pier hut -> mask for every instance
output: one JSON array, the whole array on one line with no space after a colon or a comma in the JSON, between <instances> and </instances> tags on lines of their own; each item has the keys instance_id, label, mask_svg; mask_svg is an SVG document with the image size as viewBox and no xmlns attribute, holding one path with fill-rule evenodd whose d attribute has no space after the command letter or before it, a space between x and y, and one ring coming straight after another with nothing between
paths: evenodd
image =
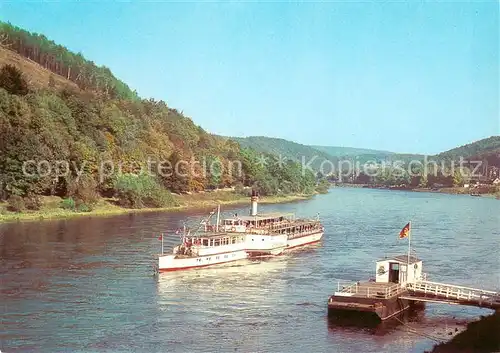
<instances>
[{"instance_id":1,"label":"pier hut","mask_svg":"<svg viewBox=\"0 0 500 353\"><path fill-rule=\"evenodd\" d=\"M407 282L411 282L422 278L422 261L413 255L409 257L406 255L398 255L400 256L387 257L376 262L376 283L397 283L404 284Z\"/></svg>"},{"instance_id":2,"label":"pier hut","mask_svg":"<svg viewBox=\"0 0 500 353\"><path fill-rule=\"evenodd\" d=\"M427 281L427 275L422 272L423 268L422 261L415 256L399 255L387 257L376 261L376 269L375 279L367 281L344 284L338 283L337 289L328 301L328 316L337 318L362 319L368 317L380 321L388 319L411 307L422 307L427 302L454 304L481 307L500 311L500 293L493 291Z\"/></svg>"}]
</instances>

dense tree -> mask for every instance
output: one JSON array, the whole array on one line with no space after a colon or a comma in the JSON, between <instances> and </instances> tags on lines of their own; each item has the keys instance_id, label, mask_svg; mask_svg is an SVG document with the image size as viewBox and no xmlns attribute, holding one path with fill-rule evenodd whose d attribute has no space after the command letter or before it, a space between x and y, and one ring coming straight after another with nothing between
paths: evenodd
<instances>
[{"instance_id":1,"label":"dense tree","mask_svg":"<svg viewBox=\"0 0 500 353\"><path fill-rule=\"evenodd\" d=\"M21 71L12 65L4 65L0 70L0 87L5 89L9 93L17 95L25 95L29 92L27 83L23 76Z\"/></svg>"}]
</instances>

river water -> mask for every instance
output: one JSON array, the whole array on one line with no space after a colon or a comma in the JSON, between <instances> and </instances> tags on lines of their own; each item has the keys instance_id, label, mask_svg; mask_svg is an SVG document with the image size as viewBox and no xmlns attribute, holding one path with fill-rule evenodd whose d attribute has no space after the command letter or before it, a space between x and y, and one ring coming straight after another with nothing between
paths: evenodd
<instances>
[{"instance_id":1,"label":"river water","mask_svg":"<svg viewBox=\"0 0 500 353\"><path fill-rule=\"evenodd\" d=\"M224 267L153 275L154 254L160 251L159 233L180 228L184 220L197 225L206 212L151 213L100 218L82 218L70 220L0 224L0 351L5 352L378 352L422 352L436 343L425 335L448 340L448 333L491 311L485 309L429 303L424 311L404 320L405 324L374 328L340 327L327 320L327 299L337 287L337 280L364 280L375 276L375 261L382 256L407 253L407 240L398 240L398 233L408 220L412 220L412 247L423 261L423 269L431 280L496 290L500 288L499 226L500 201L490 198L439 194L360 189L335 188L308 201L277 205L262 205L260 211L295 212L297 216L312 217L319 213L325 228L325 236L320 244L282 257L260 262L244 262ZM248 207L224 208L227 213L247 213ZM165 247L171 248L178 238L173 234L165 239Z\"/></svg>"}]
</instances>

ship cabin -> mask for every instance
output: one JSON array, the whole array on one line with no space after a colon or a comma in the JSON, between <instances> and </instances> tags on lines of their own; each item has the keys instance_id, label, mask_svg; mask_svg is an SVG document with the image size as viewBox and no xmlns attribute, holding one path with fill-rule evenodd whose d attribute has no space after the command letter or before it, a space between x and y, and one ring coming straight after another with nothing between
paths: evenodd
<instances>
[{"instance_id":1,"label":"ship cabin","mask_svg":"<svg viewBox=\"0 0 500 353\"><path fill-rule=\"evenodd\" d=\"M287 224L294 219L294 214L273 213L268 214L263 214L252 216L253 215L245 216L239 216L235 213L234 217L223 219L222 229L227 232L233 232L240 233L249 232L253 229L259 230L260 229L268 229L277 227L286 223Z\"/></svg>"},{"instance_id":2,"label":"ship cabin","mask_svg":"<svg viewBox=\"0 0 500 353\"><path fill-rule=\"evenodd\" d=\"M174 249L174 253L179 255L198 256L209 255L213 253L218 253L226 251L231 251L236 247L245 242L245 237L242 235L231 234L223 232L219 232L217 233L206 233L196 237L186 238L183 244L179 245Z\"/></svg>"},{"instance_id":3,"label":"ship cabin","mask_svg":"<svg viewBox=\"0 0 500 353\"><path fill-rule=\"evenodd\" d=\"M376 273L375 282L384 283L396 283L402 285L402 286L409 282L421 279L423 277L422 268L422 261L416 257L412 255L408 258L408 254L402 255L387 257L376 262Z\"/></svg>"}]
</instances>

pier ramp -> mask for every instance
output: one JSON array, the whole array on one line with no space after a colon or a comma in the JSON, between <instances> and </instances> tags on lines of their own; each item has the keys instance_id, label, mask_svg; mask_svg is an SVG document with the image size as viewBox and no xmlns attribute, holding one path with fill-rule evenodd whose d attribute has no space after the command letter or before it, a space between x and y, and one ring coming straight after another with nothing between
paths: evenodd
<instances>
[{"instance_id":1,"label":"pier ramp","mask_svg":"<svg viewBox=\"0 0 500 353\"><path fill-rule=\"evenodd\" d=\"M449 284L427 281L406 282L406 293L401 294L401 299L428 302L445 303L449 304L473 306L487 308L496 310L500 310L500 293L486 290Z\"/></svg>"}]
</instances>

